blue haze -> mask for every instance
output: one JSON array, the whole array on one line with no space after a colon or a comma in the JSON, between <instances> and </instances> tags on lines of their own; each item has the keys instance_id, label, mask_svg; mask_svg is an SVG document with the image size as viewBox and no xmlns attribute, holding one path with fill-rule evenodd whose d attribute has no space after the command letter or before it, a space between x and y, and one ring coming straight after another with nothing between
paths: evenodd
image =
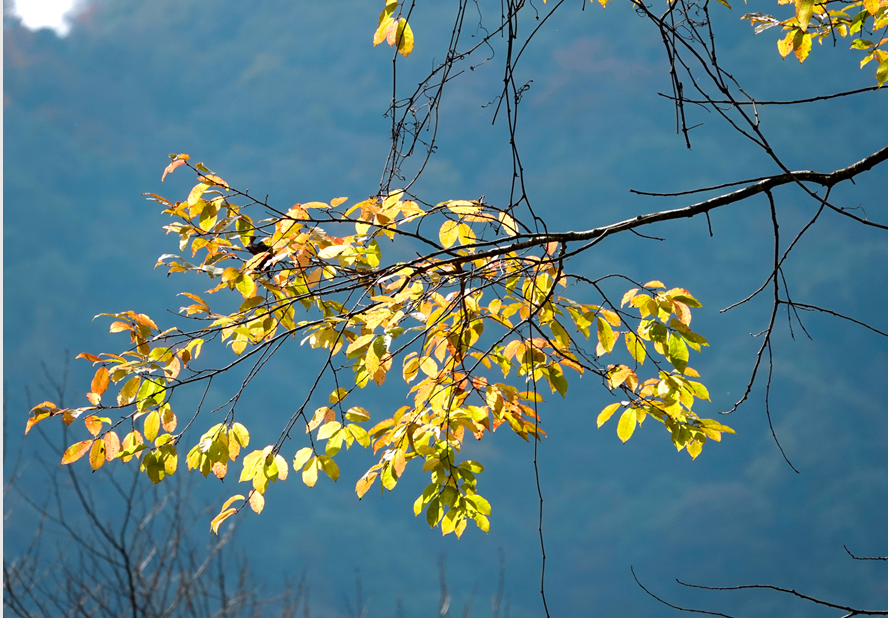
<instances>
[{"instance_id":1,"label":"blue haze","mask_svg":"<svg viewBox=\"0 0 888 618\"><path fill-rule=\"evenodd\" d=\"M158 256L178 247L161 229L168 219L141 192L181 199L194 180L180 171L159 183L168 152L187 152L238 187L247 187L279 206L346 195L355 201L375 192L387 150L390 50L369 46L380 2L117 1L96 3L62 40L50 31L29 32L10 19L4 23L4 356L9 450L18 449L27 413L26 384L39 402L40 360L57 370L64 350L99 352L120 345L96 313L136 309L171 324L178 292L204 290L206 282L151 269ZM770 402L774 427L799 476L784 463L767 427L761 382L743 407L726 420L738 433L706 448L696 462L674 451L656 424L648 423L624 446L614 435L614 421L596 431L595 417L609 397L594 379L572 379L567 398L549 395L542 422L549 436L539 446L547 564L547 596L552 616L670 616L678 614L646 596L631 578L630 564L648 588L672 602L745 616L833 616L772 593L707 593L679 587L674 579L711 586L766 582L866 608L888 606L888 572L878 564L851 561L841 546L863 555L887 554L888 462L884 386L888 365L884 342L865 329L816 315L802 316L814 340L790 335L781 313ZM627 190L678 191L774 173L774 164L712 114L690 107L693 150L674 131L674 108L655 93L670 91L658 34L619 2L562 8L540 33L519 68L519 80L534 80L522 103L518 137L532 202L553 229L585 229L689 202L636 196ZM341 594L352 591L354 569L361 569L373 616L395 616L395 598L403 599L408 616L430 616L437 599L437 556L446 552L454 616L477 586L474 615L487 616L503 549L511 617L540 616L538 509L530 446L503 431L465 450L486 465L478 487L494 506L490 535L471 528L460 541L431 530L410 508L427 477L413 469L394 492L355 500L351 484L374 460L364 452L341 453L342 480L307 489L295 479L271 489L262 516L246 515L237 535L255 570L271 587L306 568L315 616L346 616ZM772 253L770 218L764 197L718 210L711 215L712 238L704 218L671 222L645 231L665 241L628 237L609 240L573 260L572 271L591 276L614 272L686 287L705 303L694 324L713 346L692 361L713 394L708 414L729 408L743 392L769 311L767 297L723 315L716 311L746 296L767 278ZM485 195L493 204L507 202L511 170L504 124L490 125L501 76L497 58L455 80L442 108L439 148L417 189L429 201ZM794 300L822 304L884 329L886 242L884 236L833 214L806 236L786 267ZM886 144L885 92L800 107L760 109L764 130L790 167L827 171L848 165ZM776 55L774 31L753 37L746 21L717 9L724 66L758 99L779 99L868 86L873 72L857 70L857 55L816 47L804 66ZM252 385L239 407L259 446L273 441L282 422L303 398L317 361L303 348L286 352ZM417 51L400 65L402 84L414 85L447 38L450 3L440 2L417 9ZM837 204L863 207L871 220L886 221L883 168L833 192ZM796 189L777 189L783 239L790 238L814 213ZM4 552L11 556L33 533L34 519L18 515L5 522ZM214 504L239 490L231 479L202 490L201 497ZM77 361L71 375L74 404L91 374L88 363ZM380 391L378 409L401 405L396 393ZM211 400L222 403L236 383L212 390ZM750 2L745 11L768 10L771 4ZM46 447L28 438L25 451Z\"/></svg>"}]
</instances>

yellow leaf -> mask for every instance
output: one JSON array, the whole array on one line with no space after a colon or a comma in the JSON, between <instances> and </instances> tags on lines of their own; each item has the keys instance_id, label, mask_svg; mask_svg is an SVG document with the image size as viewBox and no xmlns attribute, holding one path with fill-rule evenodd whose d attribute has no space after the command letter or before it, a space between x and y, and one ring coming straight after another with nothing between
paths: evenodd
<instances>
[{"instance_id":1,"label":"yellow leaf","mask_svg":"<svg viewBox=\"0 0 888 618\"><path fill-rule=\"evenodd\" d=\"M694 459L702 452L702 444L699 440L694 440L687 445L686 449L689 455Z\"/></svg>"},{"instance_id":2,"label":"yellow leaf","mask_svg":"<svg viewBox=\"0 0 888 618\"><path fill-rule=\"evenodd\" d=\"M437 365L434 360L430 357L425 357L421 359L419 366L422 371L429 377L433 377L438 374L438 369Z\"/></svg>"},{"instance_id":3,"label":"yellow leaf","mask_svg":"<svg viewBox=\"0 0 888 618\"><path fill-rule=\"evenodd\" d=\"M604 408L597 418L597 427L600 428L614 413L620 406L620 403L613 403Z\"/></svg>"},{"instance_id":4,"label":"yellow leaf","mask_svg":"<svg viewBox=\"0 0 888 618\"><path fill-rule=\"evenodd\" d=\"M160 424L160 415L158 411L154 410L149 413L145 419L144 424L144 436L147 441L152 442L156 439Z\"/></svg>"},{"instance_id":5,"label":"yellow leaf","mask_svg":"<svg viewBox=\"0 0 888 618\"><path fill-rule=\"evenodd\" d=\"M401 18L398 23L395 39L398 51L402 56L406 57L412 52L414 45L414 36L411 28L406 19Z\"/></svg>"},{"instance_id":6,"label":"yellow leaf","mask_svg":"<svg viewBox=\"0 0 888 618\"><path fill-rule=\"evenodd\" d=\"M222 509L223 511L229 507L232 503L238 500L245 500L245 497L242 495L236 495L231 497L223 504Z\"/></svg>"},{"instance_id":7,"label":"yellow leaf","mask_svg":"<svg viewBox=\"0 0 888 618\"><path fill-rule=\"evenodd\" d=\"M875 16L880 7L880 0L863 0L863 6L871 15Z\"/></svg>"},{"instance_id":8,"label":"yellow leaf","mask_svg":"<svg viewBox=\"0 0 888 618\"><path fill-rule=\"evenodd\" d=\"M618 365L609 372L607 379L608 385L611 390L617 388L631 376L634 372L628 367L624 365Z\"/></svg>"},{"instance_id":9,"label":"yellow leaf","mask_svg":"<svg viewBox=\"0 0 888 618\"><path fill-rule=\"evenodd\" d=\"M229 517L237 512L237 510L233 508L229 508L231 509L224 510L211 521L211 529L214 533L218 535L218 530L221 524Z\"/></svg>"},{"instance_id":10,"label":"yellow leaf","mask_svg":"<svg viewBox=\"0 0 888 618\"><path fill-rule=\"evenodd\" d=\"M622 307L632 300L633 297L639 292L639 288L633 288L628 291L623 295L620 306Z\"/></svg>"},{"instance_id":11,"label":"yellow leaf","mask_svg":"<svg viewBox=\"0 0 888 618\"><path fill-rule=\"evenodd\" d=\"M795 6L796 18L802 31L806 31L814 10L814 0L795 0Z\"/></svg>"},{"instance_id":12,"label":"yellow leaf","mask_svg":"<svg viewBox=\"0 0 888 618\"><path fill-rule=\"evenodd\" d=\"M293 464L294 470L297 470L303 467L305 464L311 457L313 453L312 449L309 447L304 447L297 452L294 459Z\"/></svg>"},{"instance_id":13,"label":"yellow leaf","mask_svg":"<svg viewBox=\"0 0 888 618\"><path fill-rule=\"evenodd\" d=\"M444 248L449 248L458 240L458 222L454 221L448 220L441 227L439 231L439 240Z\"/></svg>"},{"instance_id":14,"label":"yellow leaf","mask_svg":"<svg viewBox=\"0 0 888 618\"><path fill-rule=\"evenodd\" d=\"M395 21L391 16L397 6L397 3L389 3L379 16L378 28L374 34L373 41L373 45L375 46L387 39L390 29L395 26Z\"/></svg>"},{"instance_id":15,"label":"yellow leaf","mask_svg":"<svg viewBox=\"0 0 888 618\"><path fill-rule=\"evenodd\" d=\"M70 464L84 456L90 449L93 443L93 440L88 440L84 441L78 442L65 449L61 463L63 465Z\"/></svg>"},{"instance_id":16,"label":"yellow leaf","mask_svg":"<svg viewBox=\"0 0 888 618\"><path fill-rule=\"evenodd\" d=\"M419 360L415 355L415 352L413 356L405 358L402 373L404 381L408 383L416 377L420 365Z\"/></svg>"},{"instance_id":17,"label":"yellow leaf","mask_svg":"<svg viewBox=\"0 0 888 618\"><path fill-rule=\"evenodd\" d=\"M464 223L460 223L457 227L458 238L461 245L470 245L476 243L476 236L470 226Z\"/></svg>"},{"instance_id":18,"label":"yellow leaf","mask_svg":"<svg viewBox=\"0 0 888 618\"><path fill-rule=\"evenodd\" d=\"M117 396L118 405L123 406L127 405L133 402L139 389L141 379L137 376L129 379L120 390Z\"/></svg>"},{"instance_id":19,"label":"yellow leaf","mask_svg":"<svg viewBox=\"0 0 888 618\"><path fill-rule=\"evenodd\" d=\"M804 33L801 31L796 31L793 40L793 49L797 58L802 64L809 54L811 50L812 42L811 44L812 37L810 34Z\"/></svg>"},{"instance_id":20,"label":"yellow leaf","mask_svg":"<svg viewBox=\"0 0 888 618\"><path fill-rule=\"evenodd\" d=\"M89 460L92 470L94 471L100 468L105 462L105 444L103 440L95 440L92 445L90 451Z\"/></svg>"},{"instance_id":21,"label":"yellow leaf","mask_svg":"<svg viewBox=\"0 0 888 618\"><path fill-rule=\"evenodd\" d=\"M315 457L309 461L302 473L302 479L305 485L312 487L316 484L320 465L317 457Z\"/></svg>"},{"instance_id":22,"label":"yellow leaf","mask_svg":"<svg viewBox=\"0 0 888 618\"><path fill-rule=\"evenodd\" d=\"M332 458L324 456L319 457L321 467L324 471L334 482L338 480L340 472L338 466Z\"/></svg>"},{"instance_id":23,"label":"yellow leaf","mask_svg":"<svg viewBox=\"0 0 888 618\"><path fill-rule=\"evenodd\" d=\"M600 345L599 349L606 353L610 353L613 349L616 340L616 336L608 322L599 315L597 318L597 326L599 345ZM603 354L599 354L600 357Z\"/></svg>"},{"instance_id":24,"label":"yellow leaf","mask_svg":"<svg viewBox=\"0 0 888 618\"><path fill-rule=\"evenodd\" d=\"M777 42L778 50L781 56L781 57L785 58L788 54L792 52L793 48L793 41L794 31L790 30L785 37Z\"/></svg>"},{"instance_id":25,"label":"yellow leaf","mask_svg":"<svg viewBox=\"0 0 888 618\"><path fill-rule=\"evenodd\" d=\"M632 332L626 332L625 339L626 347L634 359L641 365L643 364L646 357L646 351L642 341Z\"/></svg>"},{"instance_id":26,"label":"yellow leaf","mask_svg":"<svg viewBox=\"0 0 888 618\"><path fill-rule=\"evenodd\" d=\"M504 212L501 212L498 218L502 226L503 230L510 236L514 236L518 234L518 228L516 223L514 219L508 214Z\"/></svg>"},{"instance_id":27,"label":"yellow leaf","mask_svg":"<svg viewBox=\"0 0 888 618\"><path fill-rule=\"evenodd\" d=\"M275 456L275 462L278 472L277 478L282 481L286 480L288 476L288 467L285 459L281 455L277 454Z\"/></svg>"},{"instance_id":28,"label":"yellow leaf","mask_svg":"<svg viewBox=\"0 0 888 618\"><path fill-rule=\"evenodd\" d=\"M643 287L648 288L664 288L666 287L661 281L657 280L653 280L646 283L645 283Z\"/></svg>"},{"instance_id":29,"label":"yellow leaf","mask_svg":"<svg viewBox=\"0 0 888 618\"><path fill-rule=\"evenodd\" d=\"M630 439L636 427L637 415L635 408L630 408L622 414L617 427L617 434L623 443Z\"/></svg>"}]
</instances>

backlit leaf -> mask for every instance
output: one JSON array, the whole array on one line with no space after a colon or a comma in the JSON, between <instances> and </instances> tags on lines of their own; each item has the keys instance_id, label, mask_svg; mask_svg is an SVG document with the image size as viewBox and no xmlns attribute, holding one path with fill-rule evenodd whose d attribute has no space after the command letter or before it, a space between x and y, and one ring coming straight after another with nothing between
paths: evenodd
<instances>
[{"instance_id":1,"label":"backlit leaf","mask_svg":"<svg viewBox=\"0 0 888 618\"><path fill-rule=\"evenodd\" d=\"M814 0L795 0L795 6L796 18L802 31L806 31L814 10Z\"/></svg>"},{"instance_id":2,"label":"backlit leaf","mask_svg":"<svg viewBox=\"0 0 888 618\"><path fill-rule=\"evenodd\" d=\"M401 18L398 23L395 39L399 53L406 57L412 52L414 45L414 36L411 28L406 19Z\"/></svg>"},{"instance_id":3,"label":"backlit leaf","mask_svg":"<svg viewBox=\"0 0 888 618\"><path fill-rule=\"evenodd\" d=\"M108 461L110 461L116 457L120 450L120 439L114 431L109 431L102 437L105 444L105 456Z\"/></svg>"},{"instance_id":4,"label":"backlit leaf","mask_svg":"<svg viewBox=\"0 0 888 618\"><path fill-rule=\"evenodd\" d=\"M84 423L89 432L95 437L96 437L101 430L103 424L101 420L97 417L92 414L84 419Z\"/></svg>"},{"instance_id":5,"label":"backlit leaf","mask_svg":"<svg viewBox=\"0 0 888 618\"><path fill-rule=\"evenodd\" d=\"M318 457L313 457L306 465L302 473L302 479L305 485L312 488L317 482L320 465Z\"/></svg>"},{"instance_id":6,"label":"backlit leaf","mask_svg":"<svg viewBox=\"0 0 888 618\"><path fill-rule=\"evenodd\" d=\"M156 439L160 425L160 415L157 410L153 410L146 416L144 423L144 436L147 441L152 442Z\"/></svg>"},{"instance_id":7,"label":"backlit leaf","mask_svg":"<svg viewBox=\"0 0 888 618\"><path fill-rule=\"evenodd\" d=\"M600 428L603 424L609 420L614 413L621 405L620 403L614 403L605 407L599 414L597 418L597 427Z\"/></svg>"},{"instance_id":8,"label":"backlit leaf","mask_svg":"<svg viewBox=\"0 0 888 618\"><path fill-rule=\"evenodd\" d=\"M106 367L102 366L97 370L91 384L91 391L99 395L105 392L109 384L109 373Z\"/></svg>"},{"instance_id":9,"label":"backlit leaf","mask_svg":"<svg viewBox=\"0 0 888 618\"><path fill-rule=\"evenodd\" d=\"M636 427L637 415L635 408L629 408L622 414L617 427L617 434L623 443L630 439Z\"/></svg>"},{"instance_id":10,"label":"backlit leaf","mask_svg":"<svg viewBox=\"0 0 888 618\"><path fill-rule=\"evenodd\" d=\"M784 58L793 51L793 43L794 31L790 30L783 39L778 40L777 44L780 55Z\"/></svg>"},{"instance_id":11,"label":"backlit leaf","mask_svg":"<svg viewBox=\"0 0 888 618\"><path fill-rule=\"evenodd\" d=\"M257 514L261 513L265 505L265 500L263 495L259 492L254 490L250 496L249 503L253 511L257 513Z\"/></svg>"},{"instance_id":12,"label":"backlit leaf","mask_svg":"<svg viewBox=\"0 0 888 618\"><path fill-rule=\"evenodd\" d=\"M74 444L67 448L63 455L61 462L62 465L70 464L84 456L91 448L93 440L86 440Z\"/></svg>"},{"instance_id":13,"label":"backlit leaf","mask_svg":"<svg viewBox=\"0 0 888 618\"><path fill-rule=\"evenodd\" d=\"M369 474L362 477L357 481L355 490L357 495L360 500L369 489L379 474L375 472L370 474Z\"/></svg>"},{"instance_id":14,"label":"backlit leaf","mask_svg":"<svg viewBox=\"0 0 888 618\"><path fill-rule=\"evenodd\" d=\"M597 319L598 339L601 347L606 353L610 353L613 349L616 340L616 336L608 322L600 316Z\"/></svg>"},{"instance_id":15,"label":"backlit leaf","mask_svg":"<svg viewBox=\"0 0 888 618\"><path fill-rule=\"evenodd\" d=\"M213 533L217 534L220 526L226 519L235 514L237 510L233 508L229 508L231 509L224 510L211 521L211 529Z\"/></svg>"},{"instance_id":16,"label":"backlit leaf","mask_svg":"<svg viewBox=\"0 0 888 618\"><path fill-rule=\"evenodd\" d=\"M139 389L141 378L135 375L126 382L117 395L117 402L119 406L126 406L134 401Z\"/></svg>"},{"instance_id":17,"label":"backlit leaf","mask_svg":"<svg viewBox=\"0 0 888 618\"><path fill-rule=\"evenodd\" d=\"M449 220L444 222L439 231L439 240L444 248L449 248L458 240L458 222Z\"/></svg>"},{"instance_id":18,"label":"backlit leaf","mask_svg":"<svg viewBox=\"0 0 888 618\"><path fill-rule=\"evenodd\" d=\"M90 465L93 471L97 470L105 463L106 459L105 455L106 451L105 442L102 440L95 440L91 446L89 458Z\"/></svg>"}]
</instances>

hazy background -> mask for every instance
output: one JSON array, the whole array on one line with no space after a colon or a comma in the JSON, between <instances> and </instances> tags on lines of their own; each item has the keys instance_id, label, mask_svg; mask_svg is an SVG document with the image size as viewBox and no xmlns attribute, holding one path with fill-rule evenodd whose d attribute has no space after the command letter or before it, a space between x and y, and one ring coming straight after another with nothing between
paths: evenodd
<instances>
[{"instance_id":1,"label":"hazy background","mask_svg":"<svg viewBox=\"0 0 888 618\"><path fill-rule=\"evenodd\" d=\"M4 358L6 450L18 450L29 406L43 399L40 361L60 372L64 350L100 352L120 346L96 313L134 309L172 326L180 290L203 291L207 281L152 270L157 257L178 247L160 228L169 220L141 192L182 199L194 180L181 170L160 184L168 152L187 152L239 187L247 187L279 206L346 195L357 201L376 191L387 147L391 52L370 44L381 2L107 0L83 4L66 34L26 28L4 8ZM567 399L547 397L539 462L545 503L548 602L552 615L667 616L676 614L645 595L631 579L630 564L648 587L672 601L741 615L832 616L773 594L707 593L684 590L673 579L707 585L771 583L860 607L886 607L888 579L884 565L851 561L841 546L863 555L885 555L888 482L883 384L888 364L884 343L854 325L805 315L810 339L791 340L782 315L776 342L772 411L775 429L799 476L784 463L769 433L761 388L727 421L738 433L706 448L696 462L674 450L658 426L648 423L624 446L614 435L614 421L597 431L594 418L609 399L596 381L572 379ZM772 173L774 166L705 111L691 109L692 151L674 131L673 107L655 93L670 89L658 35L625 4L564 7L526 52L519 78L533 81L523 103L519 137L531 200L553 229L583 229L690 202L636 197L628 189L675 191ZM494 504L489 536L471 526L462 540L442 538L409 508L428 478L417 469L382 499L374 490L359 504L352 483L374 460L367 452L341 453L342 479L307 489L295 478L270 490L263 515L246 514L237 535L256 572L273 588L283 575L307 574L315 616L344 616L356 568L362 571L372 616L393 616L400 597L408 616L428 616L436 608L438 556L446 552L454 616L477 587L474 615L487 616L503 550L511 617L541 616L536 488L532 484L532 449L515 436L499 433L465 450L485 463L478 490ZM694 325L713 345L691 363L701 372L714 401L698 411L709 415L728 408L742 395L769 308L766 300L722 315L717 311L754 291L769 273L771 228L763 197L713 212L711 239L704 219L669 223L646 231L666 241L626 238L608 241L573 261L572 271L594 276L612 271L687 287L705 304ZM440 147L419 187L427 201L485 196L490 203L505 203L511 169L503 125L489 126L501 76L497 58L453 83L442 110ZM825 224L808 234L786 267L794 300L822 304L884 328L886 237L826 214ZM880 92L801 108L763 108L760 115L774 146L791 167L827 171L848 165L886 144L885 93ZM817 47L803 66L777 56L774 30L753 38L749 24L718 8L723 64L759 99L798 97L872 85L871 69L857 70L858 55ZM270 443L302 396L316 360L297 347L256 380L238 407L258 446ZM439 2L416 11L417 51L400 65L402 83L411 85L429 68L449 30L449 3ZM871 219L885 222L884 171L880 169L833 193L842 206L862 205ZM797 191L778 189L782 238L789 238L814 212ZM20 508L4 525L4 553L11 557L33 534L35 518ZM240 489L232 479L206 482L197 498L216 505ZM78 404L92 372L89 363L73 362L69 404ZM401 404L390 392L380 394L376 416ZM44 488L35 465L26 485L37 496ZM22 448L57 458L30 436ZM219 385L210 397L223 402L233 385ZM750 2L744 11L775 10L767 3ZM194 534L208 535L209 518Z\"/></svg>"}]
</instances>

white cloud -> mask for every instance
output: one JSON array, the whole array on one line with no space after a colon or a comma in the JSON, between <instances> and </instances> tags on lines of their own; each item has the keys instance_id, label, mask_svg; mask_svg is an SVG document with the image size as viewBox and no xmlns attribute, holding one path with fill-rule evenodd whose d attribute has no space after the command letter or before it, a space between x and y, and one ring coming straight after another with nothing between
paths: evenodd
<instances>
[{"instance_id":1,"label":"white cloud","mask_svg":"<svg viewBox=\"0 0 888 618\"><path fill-rule=\"evenodd\" d=\"M64 18L74 7L76 0L16 0L13 7L13 13L20 17L24 26L32 30L43 28L50 28L54 30L61 36L65 36L70 29L70 23Z\"/></svg>"}]
</instances>

